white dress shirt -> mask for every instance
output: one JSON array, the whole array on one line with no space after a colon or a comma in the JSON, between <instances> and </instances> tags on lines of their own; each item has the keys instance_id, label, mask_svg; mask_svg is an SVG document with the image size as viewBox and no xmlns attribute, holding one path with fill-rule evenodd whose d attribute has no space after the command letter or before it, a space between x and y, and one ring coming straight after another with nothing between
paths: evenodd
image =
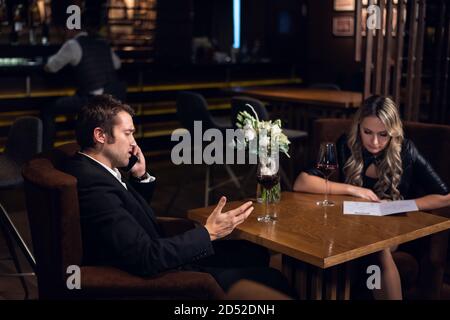
<instances>
[{"instance_id":1,"label":"white dress shirt","mask_svg":"<svg viewBox=\"0 0 450 320\"><path fill-rule=\"evenodd\" d=\"M82 152L80 152L78 153L89 158L101 165L103 167L117 179L124 187L124 188L128 190L126 185L122 180L120 171L116 168L112 169L106 165L90 156L89 155ZM147 177L139 182L142 183L147 183L155 181L156 179L155 177L150 175L151 174L146 173Z\"/></svg>"}]
</instances>

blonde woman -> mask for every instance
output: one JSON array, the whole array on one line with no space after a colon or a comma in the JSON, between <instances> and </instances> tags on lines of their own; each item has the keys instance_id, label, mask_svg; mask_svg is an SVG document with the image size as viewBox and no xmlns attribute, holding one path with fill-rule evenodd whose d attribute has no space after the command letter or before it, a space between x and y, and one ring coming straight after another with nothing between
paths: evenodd
<instances>
[{"instance_id":1,"label":"blonde woman","mask_svg":"<svg viewBox=\"0 0 450 320\"><path fill-rule=\"evenodd\" d=\"M402 199L415 199L419 210L427 210L450 206L450 196L448 188L416 148L412 141L404 138L403 128L396 104L389 97L377 96L367 98L356 114L348 136L344 135L339 138L336 144L337 149L341 182L330 182L328 187L330 194L350 195L374 201L379 201L385 199L397 200ZM374 291L375 298L384 299L402 299L400 276L391 254L395 247L378 252L378 257L382 270L382 280L381 289ZM323 193L325 186L325 180L322 173L316 169L310 169L301 173L297 178L294 184L294 191L317 193ZM420 188L425 189L425 195L418 197L417 192Z\"/></svg>"}]
</instances>

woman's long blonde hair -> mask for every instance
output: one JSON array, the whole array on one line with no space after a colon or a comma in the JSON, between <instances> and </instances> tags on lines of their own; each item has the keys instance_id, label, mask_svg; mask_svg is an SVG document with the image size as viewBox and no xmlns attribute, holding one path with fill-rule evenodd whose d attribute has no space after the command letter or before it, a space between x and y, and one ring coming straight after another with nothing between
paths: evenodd
<instances>
[{"instance_id":1,"label":"woman's long blonde hair","mask_svg":"<svg viewBox=\"0 0 450 320\"><path fill-rule=\"evenodd\" d=\"M372 116L376 116L383 123L390 138L385 148L382 152L379 159L376 164L378 180L374 187L374 191L380 199L385 199L398 200L402 198L398 188L403 171L402 169L401 148L404 137L402 124L397 106L390 98L382 96L372 96L366 99L355 115L348 139L348 145L351 151L351 155L344 166L344 171L346 178L346 183L359 186L363 186L363 168L364 164L363 157L363 145L361 140L360 125L365 117Z\"/></svg>"}]
</instances>

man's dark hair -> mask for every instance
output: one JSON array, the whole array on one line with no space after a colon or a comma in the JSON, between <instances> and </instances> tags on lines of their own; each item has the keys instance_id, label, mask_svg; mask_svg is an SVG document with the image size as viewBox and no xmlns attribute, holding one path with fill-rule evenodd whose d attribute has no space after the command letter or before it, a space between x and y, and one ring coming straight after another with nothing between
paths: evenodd
<instances>
[{"instance_id":1,"label":"man's dark hair","mask_svg":"<svg viewBox=\"0 0 450 320\"><path fill-rule=\"evenodd\" d=\"M100 95L92 98L89 101L86 105L82 107L78 114L76 129L76 139L82 150L96 146L94 144L93 133L95 128L99 127L113 139L114 139L113 132L113 127L115 124L115 117L119 112L124 111L134 117L134 111L130 106L115 99L110 95Z\"/></svg>"}]
</instances>

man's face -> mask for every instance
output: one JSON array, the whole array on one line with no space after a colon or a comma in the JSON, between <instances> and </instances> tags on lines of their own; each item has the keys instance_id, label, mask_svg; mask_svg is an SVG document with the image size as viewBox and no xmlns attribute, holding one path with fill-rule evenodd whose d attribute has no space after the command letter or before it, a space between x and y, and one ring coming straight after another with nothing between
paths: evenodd
<instances>
[{"instance_id":1,"label":"man's face","mask_svg":"<svg viewBox=\"0 0 450 320\"><path fill-rule=\"evenodd\" d=\"M105 142L103 149L104 154L111 162L112 167L114 168L127 166L130 156L132 152L133 148L136 144L135 140L133 135L135 130L132 118L127 112L121 111L116 115L115 120L115 124L113 127L113 137L108 137Z\"/></svg>"}]
</instances>

